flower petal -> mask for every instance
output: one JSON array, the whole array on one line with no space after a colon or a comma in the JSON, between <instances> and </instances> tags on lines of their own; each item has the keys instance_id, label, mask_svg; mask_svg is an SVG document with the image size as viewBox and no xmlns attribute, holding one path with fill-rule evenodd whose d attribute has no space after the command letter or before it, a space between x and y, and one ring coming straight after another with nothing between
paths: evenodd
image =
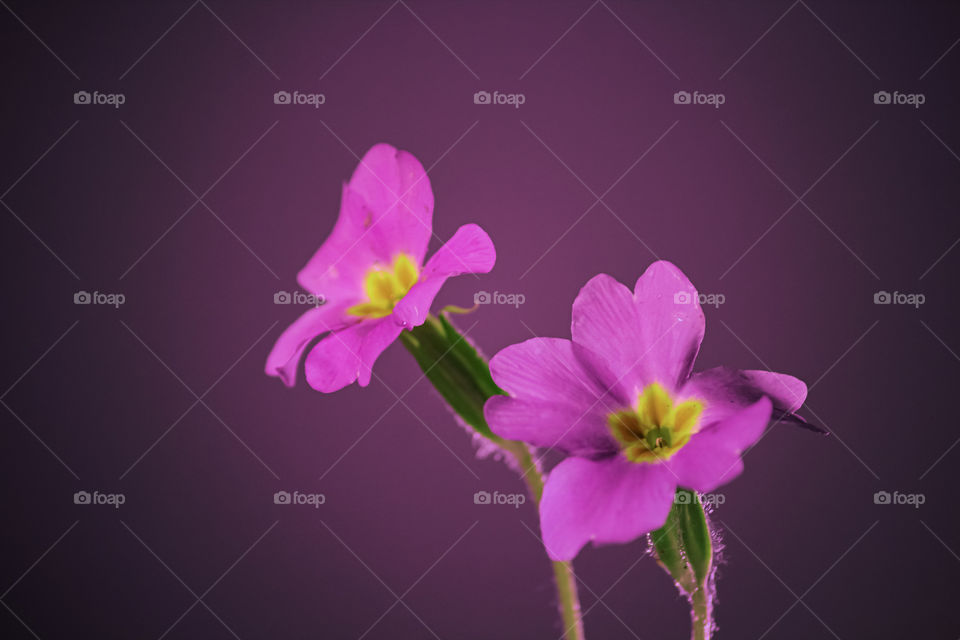
<instances>
[{"instance_id":1,"label":"flower petal","mask_svg":"<svg viewBox=\"0 0 960 640\"><path fill-rule=\"evenodd\" d=\"M757 370L740 370L724 367L718 367L693 374L682 389L682 395L700 398L706 401L706 408L701 423L709 425L741 410L765 396L769 397L773 404L773 415L778 418L794 413L799 410L806 398L808 388L801 380L789 375Z\"/></svg>"},{"instance_id":2,"label":"flower petal","mask_svg":"<svg viewBox=\"0 0 960 640\"><path fill-rule=\"evenodd\" d=\"M277 340L268 356L265 367L266 375L279 377L287 387L294 387L296 380L296 372L304 350L311 340L325 332L342 328L346 323L343 307L324 305L309 310L287 327Z\"/></svg>"},{"instance_id":3,"label":"flower petal","mask_svg":"<svg viewBox=\"0 0 960 640\"><path fill-rule=\"evenodd\" d=\"M576 346L569 341L555 338L534 338L501 350L490 361L491 374L495 383L513 396L494 396L485 403L484 414L493 432L507 439L524 441L537 446L560 449L568 454L594 456L615 452L617 447L607 428L607 415L621 408L621 404L606 394L600 382L575 354Z\"/></svg>"},{"instance_id":4,"label":"flower petal","mask_svg":"<svg viewBox=\"0 0 960 640\"><path fill-rule=\"evenodd\" d=\"M362 200L344 184L342 192L340 212L334 228L297 276L297 280L301 287L317 295L323 296L327 302L342 306L348 306L363 299L362 283L366 272L378 259L364 233L363 225L352 212L362 207Z\"/></svg>"},{"instance_id":5,"label":"flower petal","mask_svg":"<svg viewBox=\"0 0 960 640\"><path fill-rule=\"evenodd\" d=\"M572 457L561 462L548 476L540 506L541 526L544 544L549 556L555 560L571 560L589 540L599 544L628 542L663 525L673 502L676 485L675 478L661 465L631 463L618 455L597 461Z\"/></svg>"},{"instance_id":6,"label":"flower petal","mask_svg":"<svg viewBox=\"0 0 960 640\"><path fill-rule=\"evenodd\" d=\"M339 390L358 379L360 386L368 386L371 377L373 364L379 356L398 336L402 329L389 317L378 319L366 320L340 331L332 332L312 349L308 355L305 364L305 372L308 385L321 392L331 392Z\"/></svg>"},{"instance_id":7,"label":"flower petal","mask_svg":"<svg viewBox=\"0 0 960 640\"><path fill-rule=\"evenodd\" d=\"M440 289L449 277L467 273L487 273L493 268L496 258L495 248L487 233L476 224L468 224L460 227L452 237L430 258L419 277L418 281L395 307L394 315L398 322L408 327L418 326L424 322L433 301Z\"/></svg>"},{"instance_id":8,"label":"flower petal","mask_svg":"<svg viewBox=\"0 0 960 640\"><path fill-rule=\"evenodd\" d=\"M307 290L325 297L328 301L348 306L363 300L362 284L365 274L374 264L389 265L399 253L409 254L419 268L422 263L432 231L433 196L429 181L421 165L412 155L381 143L373 147L361 160L349 184L344 185L339 216L332 232L298 275L298 282Z\"/></svg>"},{"instance_id":9,"label":"flower petal","mask_svg":"<svg viewBox=\"0 0 960 640\"><path fill-rule=\"evenodd\" d=\"M659 382L672 391L678 388L689 376L704 333L704 320L697 291L682 272L669 262L659 261L652 264L638 280L633 292L606 274L597 275L583 287L574 303L571 329L573 341L600 355L609 365L610 371L619 377L607 382L622 387L625 393L633 395L651 382Z\"/></svg>"},{"instance_id":10,"label":"flower petal","mask_svg":"<svg viewBox=\"0 0 960 640\"><path fill-rule=\"evenodd\" d=\"M671 459L662 463L669 466L680 486L700 492L709 492L730 481L743 471L741 452L759 439L769 421L773 405L770 399L764 396L756 402L695 434L685 446Z\"/></svg>"},{"instance_id":11,"label":"flower petal","mask_svg":"<svg viewBox=\"0 0 960 640\"><path fill-rule=\"evenodd\" d=\"M605 418L602 412L586 410L573 405L534 400L526 400L494 395L484 405L484 415L492 431L503 438L523 441L538 447L558 449L569 455L592 457L615 453L616 445L604 429Z\"/></svg>"},{"instance_id":12,"label":"flower petal","mask_svg":"<svg viewBox=\"0 0 960 640\"><path fill-rule=\"evenodd\" d=\"M434 198L429 179L422 165L411 153L399 150L387 144L378 144L371 148L361 160L349 183L350 190L362 196L364 204L360 212L363 217L361 222L371 235L375 249L389 261L400 250L412 256L418 265L422 264L432 232L432 216L434 205Z\"/></svg>"}]
</instances>

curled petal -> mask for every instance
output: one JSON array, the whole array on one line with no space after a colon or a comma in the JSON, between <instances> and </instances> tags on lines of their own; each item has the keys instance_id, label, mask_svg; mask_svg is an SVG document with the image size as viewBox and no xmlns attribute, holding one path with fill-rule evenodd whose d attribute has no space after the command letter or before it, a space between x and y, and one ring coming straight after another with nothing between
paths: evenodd
<instances>
[{"instance_id":1,"label":"curled petal","mask_svg":"<svg viewBox=\"0 0 960 640\"><path fill-rule=\"evenodd\" d=\"M307 311L296 320L279 336L267 359L265 369L266 375L279 377L287 387L294 387L296 379L296 371L303 353L310 341L326 332L342 328L347 323L342 308L324 305Z\"/></svg>"},{"instance_id":2,"label":"curled petal","mask_svg":"<svg viewBox=\"0 0 960 640\"><path fill-rule=\"evenodd\" d=\"M347 305L360 301L364 274L374 263L389 265L400 252L411 256L418 267L422 264L432 231L433 195L429 180L421 164L410 154L385 144L377 144L361 160L349 183L344 185L340 211L336 225L330 235L298 275L298 282L306 289L335 303Z\"/></svg>"},{"instance_id":3,"label":"curled petal","mask_svg":"<svg viewBox=\"0 0 960 640\"><path fill-rule=\"evenodd\" d=\"M807 396L807 387L802 381L790 375L757 370L740 370L724 367L718 367L693 374L681 391L683 395L701 398L706 401L706 409L702 418L705 425L715 422L741 410L765 396L769 397L773 404L773 417L780 419L791 419L801 407ZM814 430L820 430L807 424L801 418L797 417L791 420Z\"/></svg>"},{"instance_id":4,"label":"curled petal","mask_svg":"<svg viewBox=\"0 0 960 640\"><path fill-rule=\"evenodd\" d=\"M340 331L333 332L315 345L308 355L305 364L306 380L311 387L322 392L331 392L339 390L355 381L359 381L360 386L368 386L371 377L373 364L379 356L398 336L402 329L389 317L364 321Z\"/></svg>"},{"instance_id":5,"label":"curled petal","mask_svg":"<svg viewBox=\"0 0 960 640\"><path fill-rule=\"evenodd\" d=\"M349 183L350 189L362 197L364 205L358 213L362 216L360 221L373 237L375 247L383 253L393 254L397 251L403 251L414 257L418 265L422 264L432 232L432 216L434 205L434 197L429 179L422 165L412 154L395 148L387 144L377 144L369 150L361 160Z\"/></svg>"},{"instance_id":6,"label":"curled petal","mask_svg":"<svg viewBox=\"0 0 960 640\"><path fill-rule=\"evenodd\" d=\"M487 233L476 224L468 224L460 227L452 237L430 258L419 277L418 281L395 307L394 316L397 321L407 327L418 326L423 323L437 294L448 278L466 273L487 273L493 268L496 258L495 248Z\"/></svg>"},{"instance_id":7,"label":"curled petal","mask_svg":"<svg viewBox=\"0 0 960 640\"><path fill-rule=\"evenodd\" d=\"M370 237L365 233L362 220L355 212L362 210L363 204L361 197L344 184L342 195L340 214L331 233L297 275L297 280L301 287L326 299L327 303L346 307L361 301L363 297L362 284L367 270L381 258L373 249Z\"/></svg>"}]
</instances>

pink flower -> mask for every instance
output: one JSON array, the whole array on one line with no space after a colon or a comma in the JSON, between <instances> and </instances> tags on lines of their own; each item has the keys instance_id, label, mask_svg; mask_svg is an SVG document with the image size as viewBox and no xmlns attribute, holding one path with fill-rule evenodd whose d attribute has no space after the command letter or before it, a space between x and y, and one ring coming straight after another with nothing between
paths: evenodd
<instances>
[{"instance_id":1,"label":"pink flower","mask_svg":"<svg viewBox=\"0 0 960 640\"><path fill-rule=\"evenodd\" d=\"M511 395L493 397L485 404L485 415L493 432L504 438L524 441L539 447L553 447L569 455L548 476L540 507L542 536L549 555L556 560L571 560L586 543L623 543L663 526L678 487L709 493L742 472L741 452L760 437L772 416L802 422L795 414L806 397L806 385L795 377L763 371L744 371L722 368L691 373L704 333L705 323L697 291L681 271L667 261L654 262L638 280L633 292L606 274L597 275L583 287L573 305L571 339L535 338L503 349L490 361L494 381Z\"/></svg>"},{"instance_id":2,"label":"pink flower","mask_svg":"<svg viewBox=\"0 0 960 640\"><path fill-rule=\"evenodd\" d=\"M334 392L358 380L361 387L369 384L375 359L404 331L423 324L432 303L447 278L465 273L489 273L497 255L489 236L476 224L463 225L424 265L425 254L432 234L433 194L426 172L414 156L384 143L369 149L343 190L339 216L331 234L297 276L300 286L326 302L306 312L284 331L269 354L265 369L268 375L280 377L287 386L294 386L298 364L309 342L324 333L328 334L313 347L305 361L306 382L317 391Z\"/></svg>"}]
</instances>

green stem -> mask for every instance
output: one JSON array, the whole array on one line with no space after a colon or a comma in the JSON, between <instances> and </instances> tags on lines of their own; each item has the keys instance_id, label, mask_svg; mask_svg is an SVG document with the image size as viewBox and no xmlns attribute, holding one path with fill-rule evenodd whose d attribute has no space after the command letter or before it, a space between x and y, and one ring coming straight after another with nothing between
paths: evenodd
<instances>
[{"instance_id":1,"label":"green stem","mask_svg":"<svg viewBox=\"0 0 960 640\"><path fill-rule=\"evenodd\" d=\"M444 314L429 317L423 325L401 333L401 341L417 361L424 373L451 408L478 433L492 441L515 460L535 504L539 506L544 484L543 475L529 447L521 442L502 439L490 431L483 414L483 404L492 396L504 393L493 381L486 361L477 351L455 328ZM571 563L554 561L552 564L565 640L585 640L576 580Z\"/></svg>"},{"instance_id":2,"label":"green stem","mask_svg":"<svg viewBox=\"0 0 960 640\"><path fill-rule=\"evenodd\" d=\"M678 487L674 501L664 526L650 534L658 563L671 575L679 590L688 598L691 609L692 640L709 640L713 631L712 608L713 586L713 546L709 524L698 493Z\"/></svg>"},{"instance_id":3,"label":"green stem","mask_svg":"<svg viewBox=\"0 0 960 640\"><path fill-rule=\"evenodd\" d=\"M701 586L690 595L692 632L691 636L692 640L709 640L712 626L710 597L707 587Z\"/></svg>"},{"instance_id":4,"label":"green stem","mask_svg":"<svg viewBox=\"0 0 960 640\"><path fill-rule=\"evenodd\" d=\"M570 562L552 561L561 617L564 628L564 639L569 640L583 640L585 636L582 620L575 576Z\"/></svg>"},{"instance_id":5,"label":"green stem","mask_svg":"<svg viewBox=\"0 0 960 640\"><path fill-rule=\"evenodd\" d=\"M534 503L538 505L542 495L544 483L542 474L528 446L522 442L506 440L493 436L494 440L499 447L514 457L522 474L524 480L530 493L534 499Z\"/></svg>"},{"instance_id":6,"label":"green stem","mask_svg":"<svg viewBox=\"0 0 960 640\"><path fill-rule=\"evenodd\" d=\"M559 610L563 626L563 639L568 640L584 640L585 637L575 574L571 563L563 561L552 561L553 570L558 599ZM521 470L529 491L538 506L544 485L542 472L533 457L529 446L519 442L502 440L499 446L514 456Z\"/></svg>"}]
</instances>

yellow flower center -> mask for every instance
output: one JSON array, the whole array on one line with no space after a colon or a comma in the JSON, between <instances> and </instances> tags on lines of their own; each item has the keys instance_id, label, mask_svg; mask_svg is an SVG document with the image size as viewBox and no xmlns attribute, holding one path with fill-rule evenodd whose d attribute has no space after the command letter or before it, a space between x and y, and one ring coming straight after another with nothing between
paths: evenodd
<instances>
[{"instance_id":1,"label":"yellow flower center","mask_svg":"<svg viewBox=\"0 0 960 640\"><path fill-rule=\"evenodd\" d=\"M699 429L698 420L705 406L703 400L689 399L676 404L664 387L658 383L652 383L645 387L639 396L636 408L616 412L608 415L608 428L629 461L640 463L650 463L668 459L683 447Z\"/></svg>"},{"instance_id":2,"label":"yellow flower center","mask_svg":"<svg viewBox=\"0 0 960 640\"><path fill-rule=\"evenodd\" d=\"M372 318L380 318L390 315L397 302L404 297L413 285L417 282L419 275L418 268L415 262L406 253L400 253L394 259L390 267L375 265L367 271L363 284L364 291L367 297L366 301L348 308L347 313L351 315Z\"/></svg>"}]
</instances>

